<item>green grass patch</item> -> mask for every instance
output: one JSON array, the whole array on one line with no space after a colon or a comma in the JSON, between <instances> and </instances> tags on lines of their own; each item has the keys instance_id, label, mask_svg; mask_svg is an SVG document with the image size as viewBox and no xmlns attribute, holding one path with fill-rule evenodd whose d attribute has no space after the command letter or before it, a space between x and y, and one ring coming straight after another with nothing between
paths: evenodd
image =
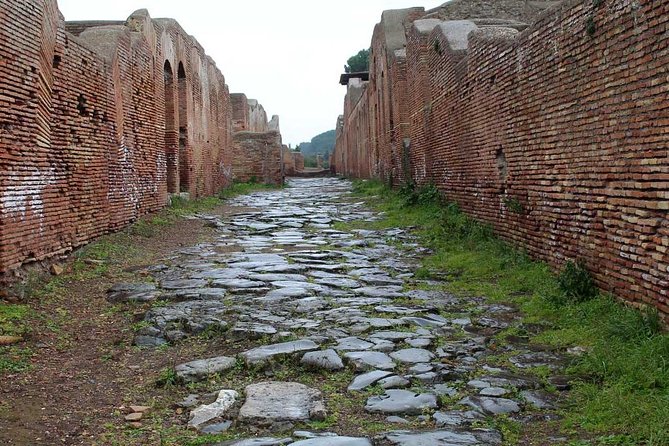
<instances>
[{"instance_id":1,"label":"green grass patch","mask_svg":"<svg viewBox=\"0 0 669 446\"><path fill-rule=\"evenodd\" d=\"M27 328L24 324L25 320L30 315L31 311L29 307L25 305L5 304L0 304L0 335L20 336L26 332Z\"/></svg>"},{"instance_id":2,"label":"green grass patch","mask_svg":"<svg viewBox=\"0 0 669 446\"><path fill-rule=\"evenodd\" d=\"M15 346L0 346L0 373L18 373L31 369L30 357L31 358L33 354L32 349Z\"/></svg>"},{"instance_id":3,"label":"green grass patch","mask_svg":"<svg viewBox=\"0 0 669 446\"><path fill-rule=\"evenodd\" d=\"M432 186L420 189L408 187L393 192L378 181L354 181L354 194L367 198L371 205L385 214L383 220L371 222L350 222L339 224L339 229L369 228L414 227L423 244L433 249L433 254L425 258L419 273L419 278L445 278L447 290L461 295L484 296L491 301L512 304L521 309L524 316L522 322L506 331L508 335L527 335L531 342L563 349L576 346L583 347L587 353L575 358L566 372L578 377L570 394L567 408L563 411L565 432L584 429L594 436L591 444L660 446L669 444L669 335L662 333L660 319L654 310L639 311L621 304L612 297L597 293L587 272L581 263L570 264L557 277L545 263L533 261L523 252L496 238L490 226L476 222L461 212L456 204L442 203ZM526 331L523 327L538 325L540 330ZM513 437L517 436L515 426L507 426Z\"/></svg>"},{"instance_id":4,"label":"green grass patch","mask_svg":"<svg viewBox=\"0 0 669 446\"><path fill-rule=\"evenodd\" d=\"M27 305L4 304L0 303L0 335L9 336L24 336L31 331L29 320L32 315L32 311ZM30 359L32 352L30 349L21 347L17 345L10 345L8 346L0 346L0 373L17 373L30 369Z\"/></svg>"}]
</instances>

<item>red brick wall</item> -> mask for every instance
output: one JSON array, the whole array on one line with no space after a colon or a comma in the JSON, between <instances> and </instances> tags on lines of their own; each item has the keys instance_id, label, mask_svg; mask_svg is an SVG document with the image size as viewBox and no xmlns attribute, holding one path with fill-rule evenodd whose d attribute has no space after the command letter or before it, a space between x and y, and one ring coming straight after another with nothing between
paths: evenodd
<instances>
[{"instance_id":1,"label":"red brick wall","mask_svg":"<svg viewBox=\"0 0 669 446\"><path fill-rule=\"evenodd\" d=\"M507 28L482 28L471 33L461 51L440 25L427 36L413 29L408 33L406 54L413 180L421 183L435 183L449 200L457 201L468 214L492 224L499 235L558 268L568 259L584 259L601 287L634 304L652 304L669 315L669 130L669 80L666 69L669 64L669 7L667 2L608 0L596 8L590 0L571 0L541 15L536 23L521 33ZM342 158L355 159L355 147L337 146L335 157L339 173ZM344 116L343 135L354 122L350 114ZM380 172L374 175L386 179L387 173ZM351 174L357 168L345 166Z\"/></svg>"},{"instance_id":2,"label":"red brick wall","mask_svg":"<svg viewBox=\"0 0 669 446\"><path fill-rule=\"evenodd\" d=\"M236 132L233 136L233 165L234 181L242 182L255 181L270 184L282 184L284 179L283 162L283 150L280 133L275 131L268 132Z\"/></svg>"},{"instance_id":3,"label":"red brick wall","mask_svg":"<svg viewBox=\"0 0 669 446\"><path fill-rule=\"evenodd\" d=\"M419 185L431 181L432 168L431 131L428 124L432 113L431 108L432 92L429 75L426 68L429 54L428 50L431 44L428 38L430 31L439 20L420 20L413 26L408 34L407 51L407 63L410 68L407 74L408 107L409 139L410 143L409 154L411 169L411 180Z\"/></svg>"},{"instance_id":4,"label":"red brick wall","mask_svg":"<svg viewBox=\"0 0 669 446\"><path fill-rule=\"evenodd\" d=\"M0 228L0 276L7 276L22 264L68 251L103 233L116 229L166 205L169 192L187 192L193 197L213 194L232 181L232 121L230 95L223 76L199 44L172 19L151 20L146 11L136 11L124 25L117 22L90 22L73 26L79 36L68 33L54 0L4 0L0 21Z\"/></svg>"},{"instance_id":5,"label":"red brick wall","mask_svg":"<svg viewBox=\"0 0 669 446\"><path fill-rule=\"evenodd\" d=\"M370 75L368 99L370 108L371 174L389 183L396 183L403 174L404 169L396 163L402 158L396 154L401 151L402 142L407 130L402 116L404 101L406 76L404 63L405 55L395 54L402 51L406 43L406 31L413 21L423 16L425 12L423 8L410 8L401 10L384 11L380 23L375 27L372 39L370 57Z\"/></svg>"},{"instance_id":6,"label":"red brick wall","mask_svg":"<svg viewBox=\"0 0 669 446\"><path fill-rule=\"evenodd\" d=\"M295 159L292 150L286 146L283 146L282 150L283 154L282 154L284 173L286 176L295 175Z\"/></svg>"},{"instance_id":7,"label":"red brick wall","mask_svg":"<svg viewBox=\"0 0 669 446\"><path fill-rule=\"evenodd\" d=\"M344 105L345 113L343 119L347 121L342 125L338 123L336 134L335 151L335 169L337 173L363 178L370 178L373 160L370 148L375 143L371 137L370 110L368 100L369 88L367 84L356 79L350 83Z\"/></svg>"},{"instance_id":8,"label":"red brick wall","mask_svg":"<svg viewBox=\"0 0 669 446\"><path fill-rule=\"evenodd\" d=\"M390 145L390 157L386 156L387 161L390 165L390 175L386 176L387 181L394 186L398 186L404 183L411 178L410 163L407 140L410 135L408 99L409 97L407 90L406 53L405 48L400 50L396 50L391 58L392 62L389 68L393 86L393 96L390 104L391 108L391 115L394 120L391 126Z\"/></svg>"}]
</instances>

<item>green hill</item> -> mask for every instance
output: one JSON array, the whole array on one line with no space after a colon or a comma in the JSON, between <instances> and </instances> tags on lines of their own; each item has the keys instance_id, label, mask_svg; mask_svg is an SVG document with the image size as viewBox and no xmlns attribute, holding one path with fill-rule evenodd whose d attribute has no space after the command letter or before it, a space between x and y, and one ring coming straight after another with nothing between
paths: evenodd
<instances>
[{"instance_id":1,"label":"green hill","mask_svg":"<svg viewBox=\"0 0 669 446\"><path fill-rule=\"evenodd\" d=\"M335 130L330 130L313 137L310 142L304 142L299 144L300 150L305 156L320 154L324 156L329 155L333 151L335 144Z\"/></svg>"}]
</instances>

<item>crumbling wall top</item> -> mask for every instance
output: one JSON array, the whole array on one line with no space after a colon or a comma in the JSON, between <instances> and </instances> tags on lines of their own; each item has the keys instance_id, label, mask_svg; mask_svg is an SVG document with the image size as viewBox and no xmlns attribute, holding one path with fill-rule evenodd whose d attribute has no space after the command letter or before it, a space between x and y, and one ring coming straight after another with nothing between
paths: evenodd
<instances>
[{"instance_id":1,"label":"crumbling wall top","mask_svg":"<svg viewBox=\"0 0 669 446\"><path fill-rule=\"evenodd\" d=\"M79 39L85 44L85 46L92 50L107 61L112 61L121 37L130 35L128 29L122 25L107 25L105 26L98 26L89 28L85 30L79 35Z\"/></svg>"},{"instance_id":2,"label":"crumbling wall top","mask_svg":"<svg viewBox=\"0 0 669 446\"><path fill-rule=\"evenodd\" d=\"M539 15L545 10L561 3L559 0L551 1L504 0L452 0L426 12L428 16L445 20L482 19L488 18L512 20L517 22L530 23L534 22Z\"/></svg>"},{"instance_id":3,"label":"crumbling wall top","mask_svg":"<svg viewBox=\"0 0 669 446\"><path fill-rule=\"evenodd\" d=\"M442 22L442 20L433 18L431 19L423 19L414 21L413 26L419 33L424 34L428 34L437 26Z\"/></svg>"},{"instance_id":4,"label":"crumbling wall top","mask_svg":"<svg viewBox=\"0 0 669 446\"><path fill-rule=\"evenodd\" d=\"M275 131L280 132L280 123L279 121L280 119L278 115L273 115L268 125L269 130L271 131Z\"/></svg>"},{"instance_id":5,"label":"crumbling wall top","mask_svg":"<svg viewBox=\"0 0 669 446\"><path fill-rule=\"evenodd\" d=\"M469 45L469 36L471 32L477 30L478 28L474 22L466 20L455 20L439 23L439 29L449 43L452 50L456 51L467 50Z\"/></svg>"},{"instance_id":6,"label":"crumbling wall top","mask_svg":"<svg viewBox=\"0 0 669 446\"><path fill-rule=\"evenodd\" d=\"M410 15L417 12L424 12L424 8L412 8L383 11L381 19L380 25L385 37L385 46L389 53L395 50L403 48L406 46L406 30L405 25Z\"/></svg>"}]
</instances>

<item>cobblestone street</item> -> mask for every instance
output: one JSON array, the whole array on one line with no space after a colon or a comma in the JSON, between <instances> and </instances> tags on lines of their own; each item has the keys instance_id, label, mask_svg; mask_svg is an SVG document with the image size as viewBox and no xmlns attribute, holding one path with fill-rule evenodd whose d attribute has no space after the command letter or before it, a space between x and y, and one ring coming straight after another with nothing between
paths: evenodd
<instances>
[{"instance_id":1,"label":"cobblestone street","mask_svg":"<svg viewBox=\"0 0 669 446\"><path fill-rule=\"evenodd\" d=\"M403 229L345 231L336 229L337 223L381 218L350 195L351 183L343 179L292 179L287 188L238 197L229 204L240 209L232 219L197 215L219 230L218 241L185 248L161 264L150 268L156 284L118 284L109 292L110 301L159 301L145 316L144 326L135 337L135 345L153 348L180 342L184 338L209 332L245 347L223 357L195 357L175 369L180 384L197 383L216 373L244 386L224 388L213 394L189 393L180 404L190 415L189 426L209 434L249 426L262 437L221 443L239 445L495 445L503 442L490 417L507 416L526 423L554 416L550 411L568 384L558 373L564 358L522 344L499 345L492 337L520 317L515 309L476 298L458 298L443 291L443 281L418 279L414 274L427 250L417 244L411 233ZM363 437L364 420L347 420L338 414L332 397L361 405L352 411L388 429ZM555 375L543 380L522 370L536 367L552 370ZM344 396L325 385L339 376L347 380ZM325 430L294 430L306 424L321 422Z\"/></svg>"}]
</instances>

